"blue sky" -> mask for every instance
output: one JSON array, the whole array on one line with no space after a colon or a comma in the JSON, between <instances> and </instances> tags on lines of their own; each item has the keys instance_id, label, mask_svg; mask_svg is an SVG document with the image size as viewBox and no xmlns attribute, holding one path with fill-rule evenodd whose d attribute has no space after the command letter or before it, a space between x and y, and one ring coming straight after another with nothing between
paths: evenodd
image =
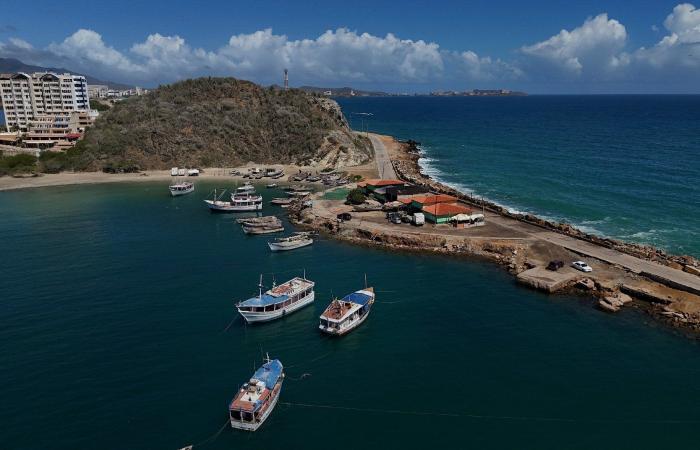
<instances>
[{"instance_id":1,"label":"blue sky","mask_svg":"<svg viewBox=\"0 0 700 450\"><path fill-rule=\"evenodd\" d=\"M267 84L278 81L281 68L289 66L293 85L308 84L383 89L395 92L501 87L545 93L670 92L700 92L700 9L675 1L588 1L566 2L544 1L408 1L398 2L325 0L306 2L262 1L254 2L218 1L197 3L181 1L111 2L72 0L68 9L47 1L34 1L29 9L25 1L5 0L4 11L15 11L0 18L0 56L15 57L29 63L62 66L108 79L148 86L200 75L231 75Z\"/></svg>"}]
</instances>

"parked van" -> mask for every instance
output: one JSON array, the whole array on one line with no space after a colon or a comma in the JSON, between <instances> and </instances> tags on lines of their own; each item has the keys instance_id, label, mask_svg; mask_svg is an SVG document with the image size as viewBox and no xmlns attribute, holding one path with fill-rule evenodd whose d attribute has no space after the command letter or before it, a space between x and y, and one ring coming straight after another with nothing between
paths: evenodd
<instances>
[{"instance_id":1,"label":"parked van","mask_svg":"<svg viewBox=\"0 0 700 450\"><path fill-rule=\"evenodd\" d=\"M416 226L423 226L425 223L425 217L423 213L414 213L412 220L412 224Z\"/></svg>"},{"instance_id":2,"label":"parked van","mask_svg":"<svg viewBox=\"0 0 700 450\"><path fill-rule=\"evenodd\" d=\"M178 176L178 169L177 167L173 167L172 169L171 167L171 176Z\"/></svg>"}]
</instances>

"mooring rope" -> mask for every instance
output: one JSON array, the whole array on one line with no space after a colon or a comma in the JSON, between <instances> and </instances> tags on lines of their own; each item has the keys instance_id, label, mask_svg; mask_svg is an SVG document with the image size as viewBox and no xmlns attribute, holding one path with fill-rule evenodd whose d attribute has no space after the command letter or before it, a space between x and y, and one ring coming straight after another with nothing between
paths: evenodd
<instances>
[{"instance_id":1,"label":"mooring rope","mask_svg":"<svg viewBox=\"0 0 700 450\"><path fill-rule=\"evenodd\" d=\"M223 431L230 423L230 419L227 418L226 422L223 425L216 433L210 436L204 440L198 443L190 445L183 447L178 450L189 450L198 447L204 446L216 440Z\"/></svg>"},{"instance_id":2,"label":"mooring rope","mask_svg":"<svg viewBox=\"0 0 700 450\"><path fill-rule=\"evenodd\" d=\"M696 419L652 419L646 418L634 419L612 418L577 418L534 416L492 415L457 412L447 412L425 411L368 408L320 404L298 403L292 402L278 402L284 406L326 409L352 411L356 412L389 414L423 416L449 417L485 420L520 421L543 422L557 422L576 423L580 422L599 423L636 423L659 424L699 424L700 420Z\"/></svg>"}]
</instances>

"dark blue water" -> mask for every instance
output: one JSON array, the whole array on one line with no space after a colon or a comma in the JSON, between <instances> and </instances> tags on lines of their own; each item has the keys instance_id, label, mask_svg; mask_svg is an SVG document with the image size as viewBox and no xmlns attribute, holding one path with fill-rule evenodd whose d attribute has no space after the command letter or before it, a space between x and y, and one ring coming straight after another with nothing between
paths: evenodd
<instances>
[{"instance_id":1,"label":"dark blue water","mask_svg":"<svg viewBox=\"0 0 700 450\"><path fill-rule=\"evenodd\" d=\"M432 447L493 449L696 448L700 413L700 348L696 342L654 325L644 314L629 308L614 316L596 311L587 298L548 296L519 287L509 275L496 267L472 261L363 248L324 239L307 248L280 254L269 253L263 237L246 237L230 215L211 215L200 202L212 184L200 183L196 194L172 200L164 182L42 188L0 193L0 363L0 433L3 449L174 449L210 438L227 422L227 402L260 360L261 350L284 361L288 376L279 405L262 428L253 434L226 429L201 449L333 449L382 448L422 449ZM285 319L265 325L247 327L234 317L233 302L255 293L259 273L276 273L278 282L298 274L304 268L317 283L317 303ZM369 321L343 339L323 338L316 329L317 318L332 296L351 292L362 285L364 272L379 294Z\"/></svg>"},{"instance_id":2,"label":"dark blue water","mask_svg":"<svg viewBox=\"0 0 700 450\"><path fill-rule=\"evenodd\" d=\"M360 129L363 122L371 130L421 142L424 152L423 165L428 173L454 187L488 198L514 210L533 213L553 220L569 222L586 231L631 241L652 244L672 252L700 256L700 96L532 96L497 98L441 98L429 97L340 99L343 110L355 128ZM369 112L373 114L368 120L356 112Z\"/></svg>"}]
</instances>

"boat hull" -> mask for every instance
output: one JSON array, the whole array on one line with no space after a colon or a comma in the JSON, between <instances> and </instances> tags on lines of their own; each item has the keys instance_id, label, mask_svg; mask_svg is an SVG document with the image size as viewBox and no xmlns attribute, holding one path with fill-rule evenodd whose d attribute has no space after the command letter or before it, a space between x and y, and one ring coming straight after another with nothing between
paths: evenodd
<instances>
[{"instance_id":1,"label":"boat hull","mask_svg":"<svg viewBox=\"0 0 700 450\"><path fill-rule=\"evenodd\" d=\"M286 308L280 310L265 312L258 312L238 311L248 323L258 323L267 322L284 317L314 302L315 298L315 293L312 291L309 295Z\"/></svg>"},{"instance_id":2,"label":"boat hull","mask_svg":"<svg viewBox=\"0 0 700 450\"><path fill-rule=\"evenodd\" d=\"M270 402L270 404L264 412L259 421L253 423L235 420L231 417L230 422L232 428L247 431L256 431L267 419L274 409L279 399L281 393L283 381L280 381L279 384L280 385Z\"/></svg>"},{"instance_id":3,"label":"boat hull","mask_svg":"<svg viewBox=\"0 0 700 450\"><path fill-rule=\"evenodd\" d=\"M194 192L194 186L192 186L192 187L186 190L175 190L171 189L169 190L172 197L175 197L185 195Z\"/></svg>"},{"instance_id":4,"label":"boat hull","mask_svg":"<svg viewBox=\"0 0 700 450\"><path fill-rule=\"evenodd\" d=\"M371 310L365 314L357 320L352 322L352 324L348 326L341 329L338 329L330 327L324 327L323 325L319 325L319 330L324 333L329 335L336 336L342 336L350 332L358 327L366 320L369 315Z\"/></svg>"},{"instance_id":5,"label":"boat hull","mask_svg":"<svg viewBox=\"0 0 700 450\"><path fill-rule=\"evenodd\" d=\"M273 242L268 242L268 245L271 251L275 252L282 251L287 251L296 249L311 245L314 241L310 239L305 241L295 242L291 244L286 243L282 244Z\"/></svg>"},{"instance_id":6,"label":"boat hull","mask_svg":"<svg viewBox=\"0 0 700 450\"><path fill-rule=\"evenodd\" d=\"M244 233L250 235L257 235L270 234L284 232L284 227L264 228L266 227L248 227L244 226L243 229Z\"/></svg>"},{"instance_id":7,"label":"boat hull","mask_svg":"<svg viewBox=\"0 0 700 450\"><path fill-rule=\"evenodd\" d=\"M228 204L222 205L218 205L214 203L210 200L205 200L206 205L211 211L220 212L244 212L262 210L262 203L253 205L232 205Z\"/></svg>"}]
</instances>

